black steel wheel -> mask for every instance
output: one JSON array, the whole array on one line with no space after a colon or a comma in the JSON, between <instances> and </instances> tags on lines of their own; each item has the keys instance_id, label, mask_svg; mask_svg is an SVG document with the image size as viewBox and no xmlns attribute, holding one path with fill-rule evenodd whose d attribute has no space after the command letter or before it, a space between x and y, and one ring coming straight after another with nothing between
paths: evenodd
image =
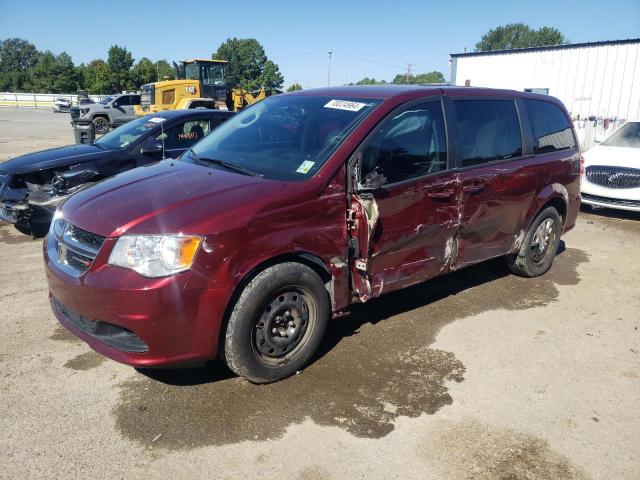
<instances>
[{"instance_id":1,"label":"black steel wheel","mask_svg":"<svg viewBox=\"0 0 640 480\"><path fill-rule=\"evenodd\" d=\"M283 358L293 359L304 347L311 335L306 335L308 329L314 330L317 322L317 309L315 300L311 294L302 288L290 287L278 293L268 300L261 313L256 319L252 343L255 352L259 359L267 364L278 364Z\"/></svg>"},{"instance_id":2,"label":"black steel wheel","mask_svg":"<svg viewBox=\"0 0 640 480\"><path fill-rule=\"evenodd\" d=\"M286 377L303 368L315 353L324 335L331 311L328 293L322 280L315 271L303 264L288 262L270 267L256 275L244 288L233 308L225 330L222 357L231 370L254 383L269 383Z\"/></svg>"}]
</instances>

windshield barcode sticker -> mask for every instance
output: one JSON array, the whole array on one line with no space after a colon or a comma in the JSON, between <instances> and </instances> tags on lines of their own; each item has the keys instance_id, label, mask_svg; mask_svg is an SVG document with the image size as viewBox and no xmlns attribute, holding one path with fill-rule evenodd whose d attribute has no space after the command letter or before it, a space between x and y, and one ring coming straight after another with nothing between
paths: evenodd
<instances>
[{"instance_id":1,"label":"windshield barcode sticker","mask_svg":"<svg viewBox=\"0 0 640 480\"><path fill-rule=\"evenodd\" d=\"M326 108L330 108L351 111L358 111L367 105L366 103L362 103L350 101L333 99L323 106Z\"/></svg>"},{"instance_id":2,"label":"windshield barcode sticker","mask_svg":"<svg viewBox=\"0 0 640 480\"><path fill-rule=\"evenodd\" d=\"M315 163L316 162L310 161L304 161L298 168L296 171L297 173L301 173L305 174L308 173Z\"/></svg>"}]
</instances>

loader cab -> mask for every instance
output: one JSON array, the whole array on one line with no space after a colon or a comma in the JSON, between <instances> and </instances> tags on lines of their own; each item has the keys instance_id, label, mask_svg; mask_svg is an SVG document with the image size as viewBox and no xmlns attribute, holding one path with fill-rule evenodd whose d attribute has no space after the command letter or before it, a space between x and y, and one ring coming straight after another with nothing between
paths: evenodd
<instances>
[{"instance_id":1,"label":"loader cab","mask_svg":"<svg viewBox=\"0 0 640 480\"><path fill-rule=\"evenodd\" d=\"M204 98L211 98L220 101L226 101L227 95L226 72L227 62L222 60L193 59L183 61L181 70L184 72L184 79L189 80L197 80L201 87L201 92L200 96Z\"/></svg>"}]
</instances>

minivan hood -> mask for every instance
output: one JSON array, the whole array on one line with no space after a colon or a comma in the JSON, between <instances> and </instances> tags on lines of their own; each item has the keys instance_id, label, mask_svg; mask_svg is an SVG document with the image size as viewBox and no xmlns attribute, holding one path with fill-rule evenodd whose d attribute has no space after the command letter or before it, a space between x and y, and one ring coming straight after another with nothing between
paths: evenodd
<instances>
[{"instance_id":1,"label":"minivan hood","mask_svg":"<svg viewBox=\"0 0 640 480\"><path fill-rule=\"evenodd\" d=\"M10 174L22 174L41 170L45 170L58 167L69 166L110 156L118 151L107 150L90 144L78 144L64 147L54 148L19 156L0 163L0 170L5 171Z\"/></svg>"},{"instance_id":2,"label":"minivan hood","mask_svg":"<svg viewBox=\"0 0 640 480\"><path fill-rule=\"evenodd\" d=\"M617 147L602 145L598 145L582 153L585 160L585 166L595 165L612 166L635 168L640 169L640 148L624 147Z\"/></svg>"},{"instance_id":3,"label":"minivan hood","mask_svg":"<svg viewBox=\"0 0 640 480\"><path fill-rule=\"evenodd\" d=\"M185 231L184 227L203 219L209 219L219 213L231 214L253 204L251 210L255 212L255 202L264 203L271 194L284 189L288 184L173 160L167 160L127 171L103 181L70 197L62 206L62 215L73 224L85 230L107 237L113 237L128 233L142 234L187 233L209 234L215 232Z\"/></svg>"}]
</instances>

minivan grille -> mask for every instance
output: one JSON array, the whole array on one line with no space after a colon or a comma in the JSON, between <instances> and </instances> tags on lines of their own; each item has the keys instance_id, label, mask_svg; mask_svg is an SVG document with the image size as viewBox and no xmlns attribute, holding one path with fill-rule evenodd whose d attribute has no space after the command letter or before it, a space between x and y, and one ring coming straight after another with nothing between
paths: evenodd
<instances>
[{"instance_id":1,"label":"minivan grille","mask_svg":"<svg viewBox=\"0 0 640 480\"><path fill-rule=\"evenodd\" d=\"M591 183L613 189L636 188L640 187L640 169L622 167L604 166L588 166L585 171L586 179Z\"/></svg>"},{"instance_id":2,"label":"minivan grille","mask_svg":"<svg viewBox=\"0 0 640 480\"><path fill-rule=\"evenodd\" d=\"M82 229L62 219L55 219L50 232L52 237L49 241L53 243L49 252L50 257L61 267L73 274L80 275L87 271L93 262L104 242L105 238Z\"/></svg>"}]
</instances>

